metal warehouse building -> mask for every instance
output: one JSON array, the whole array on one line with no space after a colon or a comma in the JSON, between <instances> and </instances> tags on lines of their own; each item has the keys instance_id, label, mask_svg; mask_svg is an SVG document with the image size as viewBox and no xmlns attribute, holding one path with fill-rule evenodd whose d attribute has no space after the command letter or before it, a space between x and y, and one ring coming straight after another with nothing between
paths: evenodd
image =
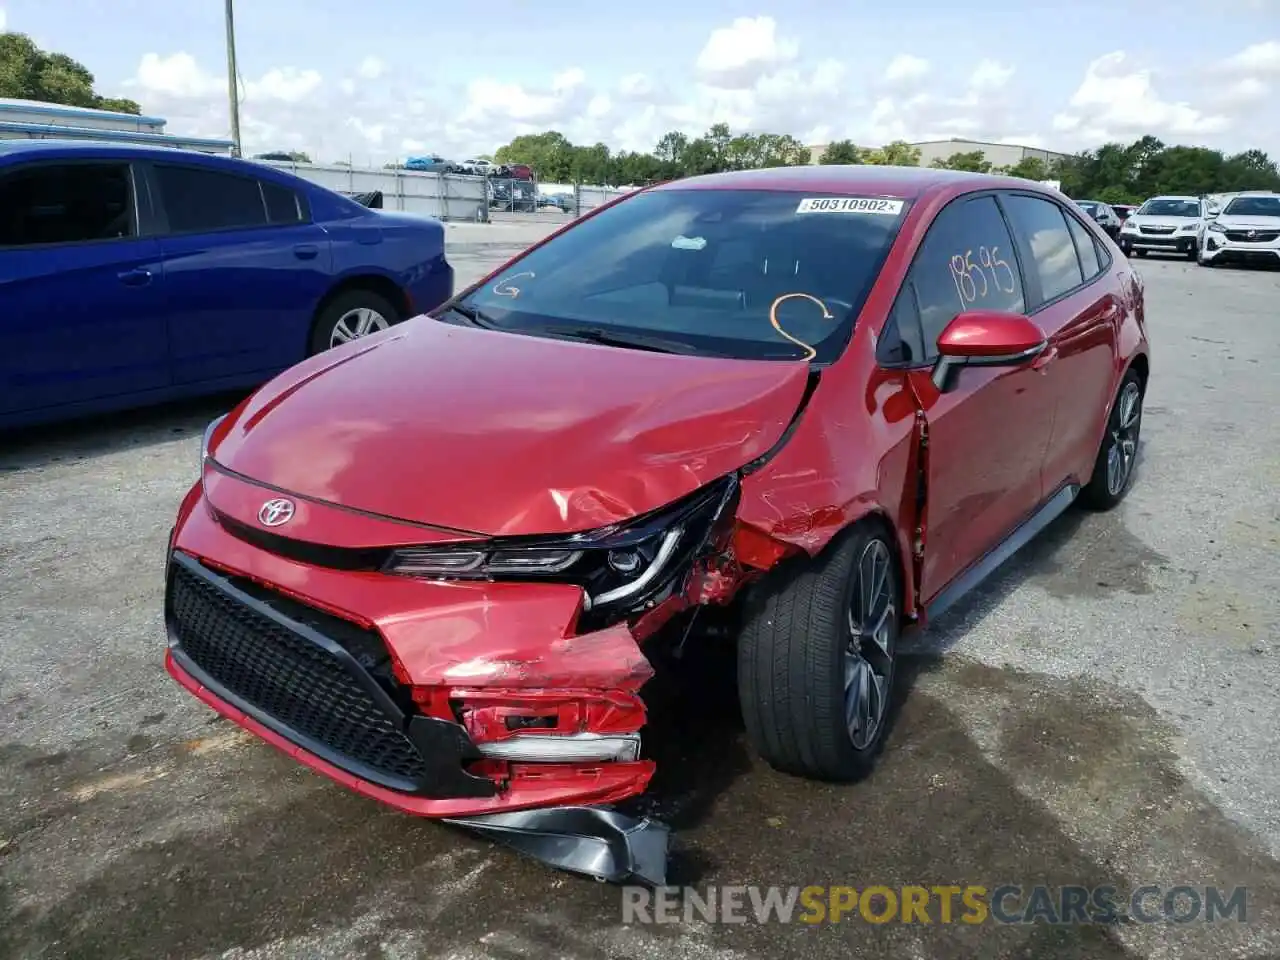
<instances>
[{"instance_id":1,"label":"metal warehouse building","mask_svg":"<svg viewBox=\"0 0 1280 960\"><path fill-rule=\"evenodd\" d=\"M920 150L920 166L929 166L936 160L944 160L956 154L980 151L984 154L984 159L995 167L1012 166L1027 158L1037 158L1047 165L1068 155L1063 153L1037 148L1012 144L968 140L959 138L914 142L910 145ZM811 163L818 163L828 144L811 146Z\"/></svg>"},{"instance_id":2,"label":"metal warehouse building","mask_svg":"<svg viewBox=\"0 0 1280 960\"><path fill-rule=\"evenodd\" d=\"M64 106L20 99L0 98L0 139L81 139L157 145L230 156L233 148L232 140L174 136L164 133L166 119L87 108Z\"/></svg>"}]
</instances>

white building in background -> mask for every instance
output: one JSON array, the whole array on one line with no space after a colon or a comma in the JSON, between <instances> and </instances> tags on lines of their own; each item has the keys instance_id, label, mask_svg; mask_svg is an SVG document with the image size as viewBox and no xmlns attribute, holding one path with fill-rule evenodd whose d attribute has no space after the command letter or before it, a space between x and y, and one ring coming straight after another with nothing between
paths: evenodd
<instances>
[{"instance_id":1,"label":"white building in background","mask_svg":"<svg viewBox=\"0 0 1280 960\"><path fill-rule=\"evenodd\" d=\"M234 146L231 140L176 136L164 132L166 121L159 117L140 116L97 109L65 106L20 99L0 98L0 139L78 139L164 146L230 156Z\"/></svg>"},{"instance_id":2,"label":"white building in background","mask_svg":"<svg viewBox=\"0 0 1280 960\"><path fill-rule=\"evenodd\" d=\"M914 142L909 144L920 151L920 166L929 166L936 160L945 160L956 154L964 154L982 151L985 161L997 168L1013 166L1025 159L1036 158L1049 165L1070 155L1040 148L1004 143L996 143L953 138L951 139ZM811 163L818 164L829 143L811 146Z\"/></svg>"}]
</instances>

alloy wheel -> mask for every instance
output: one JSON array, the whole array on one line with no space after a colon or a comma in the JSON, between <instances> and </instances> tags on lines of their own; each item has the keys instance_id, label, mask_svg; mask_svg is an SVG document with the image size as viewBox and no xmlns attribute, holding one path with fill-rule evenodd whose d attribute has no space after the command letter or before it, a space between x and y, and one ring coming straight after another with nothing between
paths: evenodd
<instances>
[{"instance_id":1,"label":"alloy wheel","mask_svg":"<svg viewBox=\"0 0 1280 960\"><path fill-rule=\"evenodd\" d=\"M1125 387L1118 401L1115 423L1111 428L1111 441L1107 456L1107 488L1110 496L1117 496L1125 487L1133 470L1141 418L1141 391L1138 383L1130 382Z\"/></svg>"},{"instance_id":2,"label":"alloy wheel","mask_svg":"<svg viewBox=\"0 0 1280 960\"><path fill-rule=\"evenodd\" d=\"M381 330L387 329L390 325L387 319L374 309L363 307L350 310L341 317L334 326L330 339L330 347L335 347L339 345Z\"/></svg>"},{"instance_id":3,"label":"alloy wheel","mask_svg":"<svg viewBox=\"0 0 1280 960\"><path fill-rule=\"evenodd\" d=\"M895 590L891 573L892 559L886 544L874 537L867 544L858 560L848 616L848 638L843 661L845 722L855 750L864 750L874 743L885 721L891 692L896 624Z\"/></svg>"}]
</instances>

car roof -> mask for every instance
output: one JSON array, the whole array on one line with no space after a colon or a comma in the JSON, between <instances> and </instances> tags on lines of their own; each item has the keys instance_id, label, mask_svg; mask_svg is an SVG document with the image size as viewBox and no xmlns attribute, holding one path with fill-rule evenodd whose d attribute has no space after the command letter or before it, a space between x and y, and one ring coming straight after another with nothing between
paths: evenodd
<instances>
[{"instance_id":1,"label":"car roof","mask_svg":"<svg viewBox=\"0 0 1280 960\"><path fill-rule=\"evenodd\" d=\"M804 165L719 173L681 179L650 188L655 191L697 189L733 189L790 192L808 191L847 194L865 194L913 199L940 189L979 189L999 187L1047 192L1046 188L1032 181L993 175L920 167L865 165Z\"/></svg>"},{"instance_id":2,"label":"car roof","mask_svg":"<svg viewBox=\"0 0 1280 960\"><path fill-rule=\"evenodd\" d=\"M1154 197L1148 198L1148 203L1152 200L1173 200L1184 201L1199 202L1201 198L1196 196L1182 195L1159 195Z\"/></svg>"}]
</instances>

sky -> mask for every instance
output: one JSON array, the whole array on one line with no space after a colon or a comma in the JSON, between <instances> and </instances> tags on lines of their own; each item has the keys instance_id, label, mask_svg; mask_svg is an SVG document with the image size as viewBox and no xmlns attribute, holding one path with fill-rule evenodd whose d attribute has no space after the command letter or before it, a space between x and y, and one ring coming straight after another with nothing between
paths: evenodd
<instances>
[{"instance_id":1,"label":"sky","mask_svg":"<svg viewBox=\"0 0 1280 960\"><path fill-rule=\"evenodd\" d=\"M303 150L315 160L375 163L431 151L459 161L492 151L518 134L557 129L575 143L605 142L611 149L648 150L670 129L697 135L718 121L740 130L790 133L809 145L848 138L865 147L896 140L968 138L1072 151L1153 133L1169 143L1202 144L1231 152L1258 147L1280 158L1280 0L1236 0L1217 9L1195 0L1083 0L1051 6L1040 0L900 0L896 3L831 0L652 0L610 8L600 0L483 0L428 4L406 0L239 0L235 14L244 150ZM171 134L229 137L224 0L0 0L0 28L28 33L41 47L70 54L96 74L98 93L135 99L146 114L167 118Z\"/></svg>"}]
</instances>

